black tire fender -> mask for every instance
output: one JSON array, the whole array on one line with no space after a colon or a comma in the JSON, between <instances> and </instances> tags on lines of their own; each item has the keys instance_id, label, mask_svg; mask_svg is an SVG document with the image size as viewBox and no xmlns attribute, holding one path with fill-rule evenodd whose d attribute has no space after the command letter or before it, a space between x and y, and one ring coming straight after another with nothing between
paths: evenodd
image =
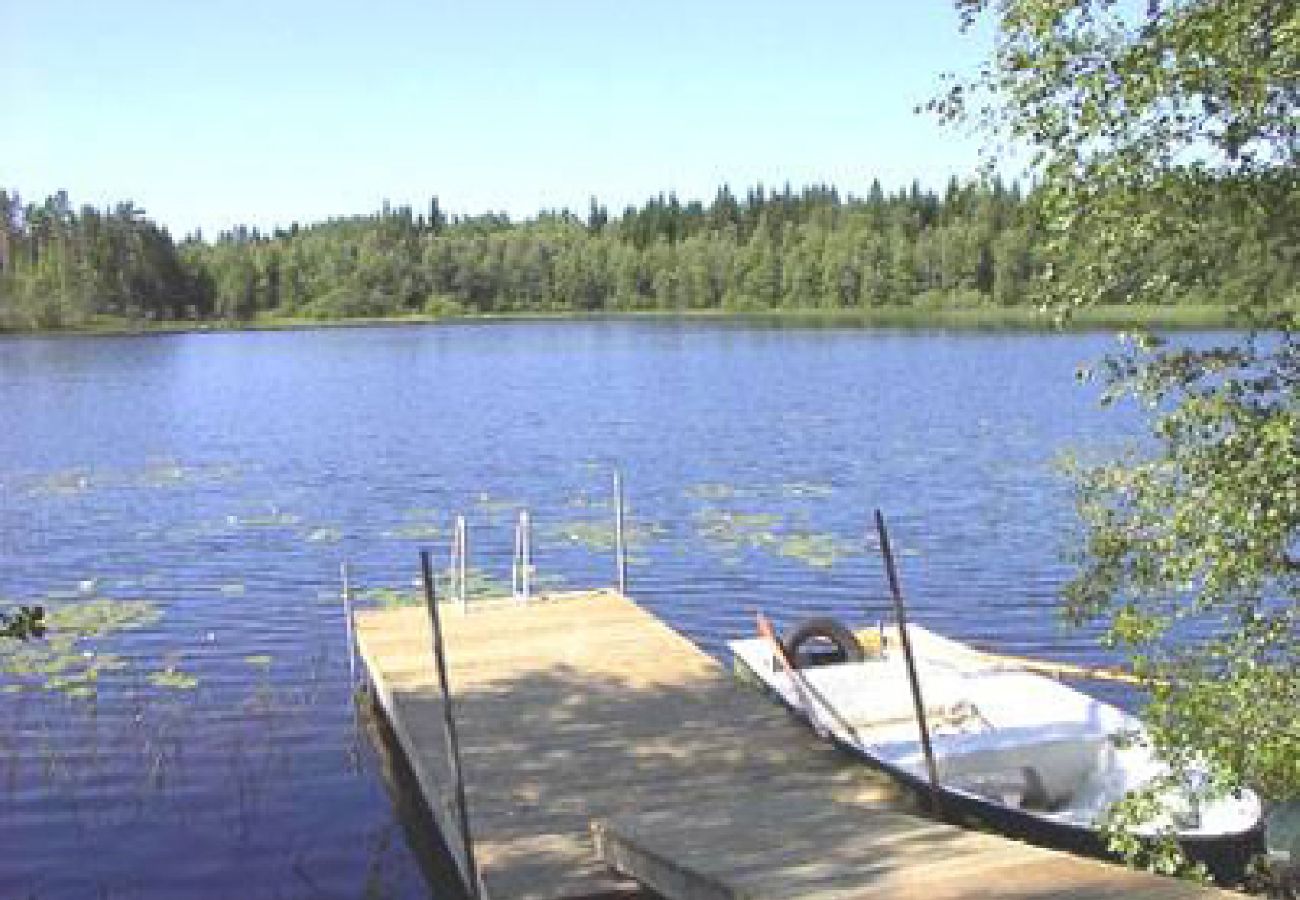
<instances>
[{"instance_id":1,"label":"black tire fender","mask_svg":"<svg viewBox=\"0 0 1300 900\"><path fill-rule=\"evenodd\" d=\"M826 654L826 662L862 662L865 657L864 649L852 631L837 620L827 617L816 617L801 622L790 634L783 644L787 657L795 668L805 667L807 661L801 653L810 642L829 643L835 652Z\"/></svg>"}]
</instances>

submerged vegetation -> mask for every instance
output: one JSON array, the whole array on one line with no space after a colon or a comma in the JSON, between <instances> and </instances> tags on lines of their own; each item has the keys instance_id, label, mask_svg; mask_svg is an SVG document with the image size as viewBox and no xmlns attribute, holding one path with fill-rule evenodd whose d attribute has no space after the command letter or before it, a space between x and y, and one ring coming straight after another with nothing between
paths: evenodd
<instances>
[{"instance_id":1,"label":"submerged vegetation","mask_svg":"<svg viewBox=\"0 0 1300 900\"><path fill-rule=\"evenodd\" d=\"M770 190L758 184L739 197L724 185L709 203L661 195L612 217L594 198L585 217L567 210L544 212L525 222L512 222L505 215L447 216L435 197L424 212L386 206L378 213L264 232L241 227L208 240L195 233L179 243L130 202L105 210L77 206L62 192L39 203L24 203L17 194L0 192L0 330L91 328L133 323L267 323L422 316L537 313L810 311L854 314L884 325L940 320L974 325L1023 324L1040 299L1038 288L1052 234L1044 227L1038 195L993 179L984 183L951 183L940 193L912 186L889 193L876 181L864 196L843 195L831 186ZM1189 285L1182 297L1156 299L1144 316L1212 323L1232 297L1260 286L1294 284L1297 262L1273 242L1259 245L1240 242L1230 202L1205 206L1202 230L1219 237L1214 255L1196 263L1182 255L1173 236L1145 249L1166 277Z\"/></svg>"}]
</instances>

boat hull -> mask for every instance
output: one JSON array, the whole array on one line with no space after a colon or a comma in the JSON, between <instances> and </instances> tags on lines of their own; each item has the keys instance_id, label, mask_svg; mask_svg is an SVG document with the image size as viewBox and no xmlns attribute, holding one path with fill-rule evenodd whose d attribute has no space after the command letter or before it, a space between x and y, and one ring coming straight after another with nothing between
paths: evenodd
<instances>
[{"instance_id":1,"label":"boat hull","mask_svg":"<svg viewBox=\"0 0 1300 900\"><path fill-rule=\"evenodd\" d=\"M988 829L1025 842L1111 861L1121 861L1120 856L1108 849L1104 838L1096 828L1050 819L978 796L940 785L937 792L940 809L934 812L937 817L956 825ZM1184 835L1179 838L1180 847L1189 860L1203 864L1217 882L1234 885L1244 879L1250 859L1265 850L1263 821L1249 831L1224 835ZM843 753L888 775L915 795L924 809L935 793L928 781L910 771L872 754L857 744L845 741L832 731L822 736ZM733 656L736 676L761 690L806 726L812 727L805 713L770 685L739 656Z\"/></svg>"}]
</instances>

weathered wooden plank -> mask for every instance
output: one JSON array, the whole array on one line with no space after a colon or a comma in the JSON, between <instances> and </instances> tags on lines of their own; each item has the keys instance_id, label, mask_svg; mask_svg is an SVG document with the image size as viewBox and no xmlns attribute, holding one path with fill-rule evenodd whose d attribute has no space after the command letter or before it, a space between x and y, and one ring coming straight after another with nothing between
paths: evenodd
<instances>
[{"instance_id":1,"label":"weathered wooden plank","mask_svg":"<svg viewBox=\"0 0 1300 900\"><path fill-rule=\"evenodd\" d=\"M592 824L597 851L610 865L674 900L868 900L923 895L929 900L944 898L1142 898L1146 900L1185 900L1230 894L1018 843L995 835L967 831L891 811L850 808L828 800L815 790L800 794L736 796L721 804L697 803L688 819L663 811L634 813Z\"/></svg>"}]
</instances>

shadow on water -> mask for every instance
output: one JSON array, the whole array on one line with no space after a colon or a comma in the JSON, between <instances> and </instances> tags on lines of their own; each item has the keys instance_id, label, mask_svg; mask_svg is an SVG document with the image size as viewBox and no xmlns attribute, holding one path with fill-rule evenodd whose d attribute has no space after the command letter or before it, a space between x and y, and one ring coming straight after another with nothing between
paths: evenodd
<instances>
[{"instance_id":1,"label":"shadow on water","mask_svg":"<svg viewBox=\"0 0 1300 900\"><path fill-rule=\"evenodd\" d=\"M361 691L356 699L359 709L359 723L377 757L377 768L393 806L408 846L429 886L430 896L439 900L468 900L469 896L461 882L453 858L435 824L432 812L424 798L417 779L400 748L397 738L385 716L368 691Z\"/></svg>"}]
</instances>

